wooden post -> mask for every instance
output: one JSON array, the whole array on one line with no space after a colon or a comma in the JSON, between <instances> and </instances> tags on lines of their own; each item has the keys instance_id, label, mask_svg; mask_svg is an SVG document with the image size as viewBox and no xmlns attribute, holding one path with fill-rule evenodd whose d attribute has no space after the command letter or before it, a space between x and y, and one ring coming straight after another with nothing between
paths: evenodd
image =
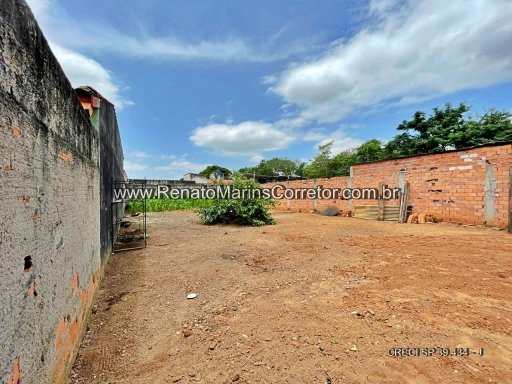
<instances>
[{"instance_id":1,"label":"wooden post","mask_svg":"<svg viewBox=\"0 0 512 384\"><path fill-rule=\"evenodd\" d=\"M316 195L312 202L313 211L316 212L317 212L317 202ZM316 188L317 184L317 180L315 178L313 181L313 188Z\"/></svg>"},{"instance_id":2,"label":"wooden post","mask_svg":"<svg viewBox=\"0 0 512 384\"><path fill-rule=\"evenodd\" d=\"M379 221L383 221L384 219L384 200L382 195L380 195L378 199L378 219ZM379 194L382 194L384 183L382 182L380 183L379 184Z\"/></svg>"},{"instance_id":3,"label":"wooden post","mask_svg":"<svg viewBox=\"0 0 512 384\"><path fill-rule=\"evenodd\" d=\"M290 199L287 199L287 210L290 211L291 209L291 203ZM290 180L288 180L287 183L287 188L290 188Z\"/></svg>"},{"instance_id":4,"label":"wooden post","mask_svg":"<svg viewBox=\"0 0 512 384\"><path fill-rule=\"evenodd\" d=\"M402 223L406 223L407 221L407 211L408 203L409 191L410 187L409 182L406 182L400 195L400 203L399 218L399 222Z\"/></svg>"}]
</instances>

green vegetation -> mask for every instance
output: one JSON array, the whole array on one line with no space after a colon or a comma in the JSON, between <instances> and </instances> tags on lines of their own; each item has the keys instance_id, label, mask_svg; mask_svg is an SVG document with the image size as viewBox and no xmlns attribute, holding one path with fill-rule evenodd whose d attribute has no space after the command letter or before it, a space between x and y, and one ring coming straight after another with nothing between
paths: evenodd
<instances>
[{"instance_id":1,"label":"green vegetation","mask_svg":"<svg viewBox=\"0 0 512 384\"><path fill-rule=\"evenodd\" d=\"M246 198L242 199L221 199L211 200L210 205L199 209L198 212L200 218L205 224L230 223L241 225L261 226L275 223L269 211L269 207L275 204L273 201L267 199L253 198ZM241 176L237 175L234 180L232 190L240 189L238 190L258 189L262 187L259 184L252 180L244 178Z\"/></svg>"},{"instance_id":2,"label":"green vegetation","mask_svg":"<svg viewBox=\"0 0 512 384\"><path fill-rule=\"evenodd\" d=\"M248 174L264 175L269 176L285 175L286 176L297 175L301 175L302 170L305 164L297 161L291 160L287 158L281 158L277 157L267 160L262 160L257 166L253 167L247 167L241 168L238 172L245 175Z\"/></svg>"},{"instance_id":3,"label":"green vegetation","mask_svg":"<svg viewBox=\"0 0 512 384\"><path fill-rule=\"evenodd\" d=\"M374 139L369 140L358 147L332 155L333 141L319 146L319 152L309 164L300 163L289 159L277 158L262 161L257 167L249 168L242 168L239 172L266 175L275 175L277 170L287 175L293 174L310 178L326 178L334 176L346 176L350 174L350 167L356 164L421 154L441 153L447 150L464 148L512 140L512 113L500 111L493 108L489 109L483 116L468 116L469 108L466 104L462 103L455 107L448 103L442 108L434 108L432 114L428 115L424 112L420 111L415 112L410 120L405 120L398 125L397 129L400 133L387 142Z\"/></svg>"},{"instance_id":4,"label":"green vegetation","mask_svg":"<svg viewBox=\"0 0 512 384\"><path fill-rule=\"evenodd\" d=\"M173 199L164 198L160 199L147 199L146 202L147 212L156 212L180 210L194 210L207 207L211 204L211 201L199 199ZM137 199L128 203L125 209L128 213L143 212L143 200Z\"/></svg>"},{"instance_id":5,"label":"green vegetation","mask_svg":"<svg viewBox=\"0 0 512 384\"><path fill-rule=\"evenodd\" d=\"M404 121L396 128L404 133L396 137L386 145L387 156L392 156L396 151L400 154L407 153L413 154L436 153L452 149L468 147L502 141L512 140L512 114L508 112L502 112L495 109L490 109L483 116L466 119L464 115L470 108L463 103L455 108L448 102L443 109L434 108L432 114L428 116L422 111L416 112L410 121Z\"/></svg>"},{"instance_id":6,"label":"green vegetation","mask_svg":"<svg viewBox=\"0 0 512 384\"><path fill-rule=\"evenodd\" d=\"M311 178L318 178L323 177L327 178L335 174L333 171L334 166L331 155L332 151L333 141L319 146L319 153L312 162L312 163L306 166L304 170L304 176Z\"/></svg>"},{"instance_id":7,"label":"green vegetation","mask_svg":"<svg viewBox=\"0 0 512 384\"><path fill-rule=\"evenodd\" d=\"M216 165L210 165L205 168L205 169L198 173L206 178L210 178L211 173L215 174L217 172L221 173L224 177L224 178L228 179L231 177L232 173L229 169Z\"/></svg>"}]
</instances>

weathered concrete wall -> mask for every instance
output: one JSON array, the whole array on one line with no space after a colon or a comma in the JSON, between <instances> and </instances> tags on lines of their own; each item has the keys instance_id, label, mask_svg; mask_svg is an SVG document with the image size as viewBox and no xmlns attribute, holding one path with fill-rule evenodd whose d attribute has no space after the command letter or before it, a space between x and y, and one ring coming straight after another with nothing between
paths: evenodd
<instances>
[{"instance_id":1,"label":"weathered concrete wall","mask_svg":"<svg viewBox=\"0 0 512 384\"><path fill-rule=\"evenodd\" d=\"M409 203L416 212L426 211L443 220L472 224L483 224L502 227L508 226L509 198L509 170L512 165L512 144L504 144L438 154L426 155L370 163L353 166L351 177L338 177L334 178L291 182L288 187L299 187L321 185L325 187L354 188L377 188L381 182L391 187L402 187L407 180L410 184L410 194ZM333 205L345 211L353 209L354 205L376 205L376 200L319 200L315 201L305 200L284 201L278 203L277 209L297 211L310 211ZM386 204L397 205L399 200L388 200ZM268 186L287 183L273 183Z\"/></svg>"},{"instance_id":2,"label":"weathered concrete wall","mask_svg":"<svg viewBox=\"0 0 512 384\"><path fill-rule=\"evenodd\" d=\"M108 260L118 233L125 205L124 203L113 204L113 193L114 185L118 186L123 185L126 177L123 167L124 158L120 134L114 105L107 100L96 90L88 86L81 86L75 90L82 105L89 115L93 126L99 134L100 158L100 229L101 257L102 261Z\"/></svg>"},{"instance_id":3,"label":"weathered concrete wall","mask_svg":"<svg viewBox=\"0 0 512 384\"><path fill-rule=\"evenodd\" d=\"M100 200L101 256L103 261L109 257L118 232L124 209L124 204L112 204L113 198L113 183L124 180L125 175L123 168L123 152L118 124L114 107L111 103L104 99L100 109L100 123L99 127L100 133Z\"/></svg>"},{"instance_id":4,"label":"weathered concrete wall","mask_svg":"<svg viewBox=\"0 0 512 384\"><path fill-rule=\"evenodd\" d=\"M20 0L0 0L0 268L0 378L2 383L57 383L64 377L77 345L98 281L101 268L100 247L98 136L59 65L26 4Z\"/></svg>"}]
</instances>

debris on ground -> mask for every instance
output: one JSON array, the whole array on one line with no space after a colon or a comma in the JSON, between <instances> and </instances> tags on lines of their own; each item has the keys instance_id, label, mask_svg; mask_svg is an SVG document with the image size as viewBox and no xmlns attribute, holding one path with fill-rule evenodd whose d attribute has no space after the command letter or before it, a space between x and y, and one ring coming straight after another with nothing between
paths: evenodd
<instances>
[{"instance_id":1,"label":"debris on ground","mask_svg":"<svg viewBox=\"0 0 512 384\"><path fill-rule=\"evenodd\" d=\"M340 215L340 209L336 208L338 207L330 206L332 207L328 207L321 212L320 214L323 216L336 216Z\"/></svg>"},{"instance_id":2,"label":"debris on ground","mask_svg":"<svg viewBox=\"0 0 512 384\"><path fill-rule=\"evenodd\" d=\"M409 215L407 222L409 224L417 224L436 223L440 222L443 220L437 218L437 217L427 212L414 212Z\"/></svg>"}]
</instances>

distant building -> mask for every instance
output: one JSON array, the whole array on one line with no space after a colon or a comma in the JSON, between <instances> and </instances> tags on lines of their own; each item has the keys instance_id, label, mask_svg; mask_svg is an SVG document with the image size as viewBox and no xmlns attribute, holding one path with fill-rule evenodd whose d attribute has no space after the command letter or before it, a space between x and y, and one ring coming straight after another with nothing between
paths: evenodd
<instances>
[{"instance_id":1,"label":"distant building","mask_svg":"<svg viewBox=\"0 0 512 384\"><path fill-rule=\"evenodd\" d=\"M210 179L212 180L219 181L225 180L224 179L226 175L219 169L215 170L217 171L211 173L210 175Z\"/></svg>"},{"instance_id":2,"label":"distant building","mask_svg":"<svg viewBox=\"0 0 512 384\"><path fill-rule=\"evenodd\" d=\"M197 184L208 184L208 179L205 177L199 174L192 173L188 173L184 175L181 180L186 181L193 181Z\"/></svg>"}]
</instances>

